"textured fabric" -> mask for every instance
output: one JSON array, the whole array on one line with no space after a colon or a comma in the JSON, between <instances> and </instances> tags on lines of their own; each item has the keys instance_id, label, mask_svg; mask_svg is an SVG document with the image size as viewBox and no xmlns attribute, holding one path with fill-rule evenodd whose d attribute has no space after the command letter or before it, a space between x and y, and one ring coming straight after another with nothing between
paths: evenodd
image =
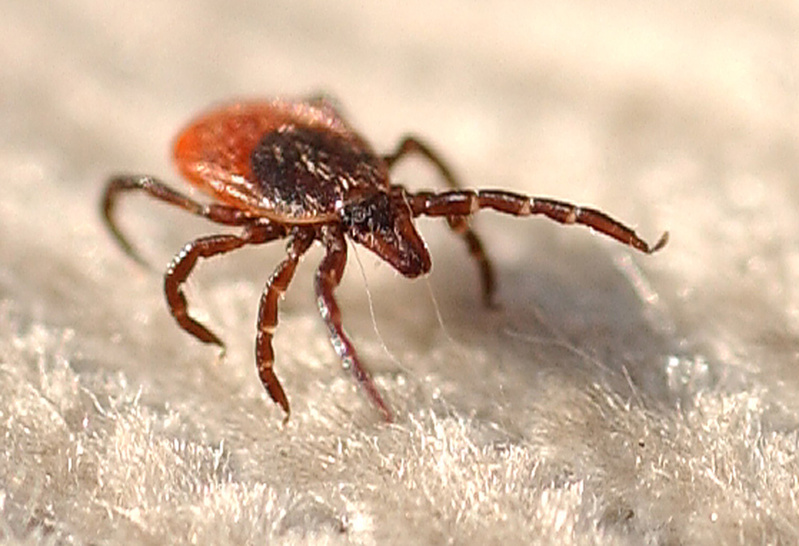
<instances>
[{"instance_id":1,"label":"textured fabric","mask_svg":"<svg viewBox=\"0 0 799 546\"><path fill-rule=\"evenodd\" d=\"M797 427L799 420L799 193L798 10L790 1L453 2L226 2L4 1L0 28L0 544L445 544L790 544L799 542ZM346 328L398 418L387 426L340 366L315 306L312 278L323 255L318 245L307 253L282 304L275 341L276 369L293 407L289 423L265 395L254 366L255 313L264 283L285 254L283 242L240 251L200 264L187 286L191 312L228 343L224 359L180 330L166 311L160 274L172 255L193 237L229 231L137 195L119 203L120 223L153 268L142 268L119 251L100 221L99 198L107 176L121 172L152 174L187 192L169 162L171 142L180 127L210 105L239 98L331 94L375 149L389 154L406 130L421 135L445 156L468 187L503 188L595 206L628 223L650 242L669 229L671 242L649 257L581 228L484 212L473 221L495 263L500 309L483 308L476 265L442 218L418 220L434 261L428 278L409 282L369 252L352 246L339 298ZM432 168L410 159L396 169L395 180L417 189L443 187Z\"/></svg>"}]
</instances>

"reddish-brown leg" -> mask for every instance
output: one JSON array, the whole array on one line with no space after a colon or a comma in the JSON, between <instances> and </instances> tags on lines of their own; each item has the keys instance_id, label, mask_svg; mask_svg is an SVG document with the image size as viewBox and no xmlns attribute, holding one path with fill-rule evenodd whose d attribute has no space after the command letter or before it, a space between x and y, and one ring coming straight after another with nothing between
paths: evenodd
<instances>
[{"instance_id":1,"label":"reddish-brown leg","mask_svg":"<svg viewBox=\"0 0 799 546\"><path fill-rule=\"evenodd\" d=\"M504 191L494 190L473 191L469 190L460 190L436 194L428 192L422 192L405 196L415 216L423 215L434 216L468 216L481 209L488 208L504 213L519 216L526 216L541 214L551 219L564 224L581 224L608 236L645 253L652 253L662 248L668 240L667 232L651 247L630 228L600 211L595 209L582 207L566 202L545 198L531 197Z\"/></svg>"},{"instance_id":2,"label":"reddish-brown leg","mask_svg":"<svg viewBox=\"0 0 799 546\"><path fill-rule=\"evenodd\" d=\"M278 301L280 296L285 293L292 279L299 260L315 239L315 230L311 228L295 228L292 238L287 249L288 256L279 264L268 281L260 301L258 316L255 355L260 378L270 396L275 403L279 404L286 414L286 421L289 417L290 409L288 400L282 387L273 370L274 354L271 341L278 323Z\"/></svg>"},{"instance_id":3,"label":"reddish-brown leg","mask_svg":"<svg viewBox=\"0 0 799 546\"><path fill-rule=\"evenodd\" d=\"M268 242L285 236L287 231L284 227L261 221L247 226L241 236L231 235L217 235L200 238L186 245L173 259L168 267L164 277L164 289L168 305L173 316L182 328L204 343L213 343L224 349L224 344L218 337L204 326L189 316L187 309L187 302L181 286L189 275L199 258L207 258L234 250L248 244L259 244Z\"/></svg>"},{"instance_id":4,"label":"reddish-brown leg","mask_svg":"<svg viewBox=\"0 0 799 546\"><path fill-rule=\"evenodd\" d=\"M141 264L146 265L145 261L124 236L115 221L114 214L117 199L121 193L133 191L142 191L154 198L176 206L193 214L204 217L214 222L226 225L242 225L252 220L239 209L219 204L201 204L173 190L158 179L144 175L122 175L111 178L106 185L102 201L102 213L104 221L114 237L125 253Z\"/></svg>"},{"instance_id":5,"label":"reddish-brown leg","mask_svg":"<svg viewBox=\"0 0 799 546\"><path fill-rule=\"evenodd\" d=\"M335 289L340 283L346 263L347 255L346 239L336 226L329 226L322 229L322 241L326 249L326 253L319 267L315 280L315 289L319 311L327 326L332 344L343 363L345 369L350 369L355 377L370 399L383 415L386 421L391 422L393 418L391 413L374 383L371 373L366 369L360 360L354 347L343 329L340 311L334 295Z\"/></svg>"},{"instance_id":6,"label":"reddish-brown leg","mask_svg":"<svg viewBox=\"0 0 799 546\"><path fill-rule=\"evenodd\" d=\"M461 235L467 246L470 254L478 266L480 272L484 305L488 307L497 307L494 298L496 287L495 276L491 262L486 253L481 241L474 231L469 227L469 223L468 217L462 216L448 216L447 219L449 225L454 232Z\"/></svg>"},{"instance_id":7,"label":"reddish-brown leg","mask_svg":"<svg viewBox=\"0 0 799 546\"><path fill-rule=\"evenodd\" d=\"M435 166L449 187L453 189L458 189L462 187L450 168L438 154L428 145L419 139L413 136L404 136L394 152L383 156L383 158L388 164L389 168L393 167L397 161L408 155L415 154L421 156Z\"/></svg>"},{"instance_id":8,"label":"reddish-brown leg","mask_svg":"<svg viewBox=\"0 0 799 546\"><path fill-rule=\"evenodd\" d=\"M450 216L448 222L453 231L462 237L471 255L477 264L480 272L484 303L489 307L494 305L493 299L496 285L494 271L490 260L479 237L471 228L467 217ZM463 188L449 167L439 155L427 144L413 136L405 136L394 152L383 157L391 169L398 160L406 156L414 154L421 156L435 166L448 186L454 190Z\"/></svg>"}]
</instances>

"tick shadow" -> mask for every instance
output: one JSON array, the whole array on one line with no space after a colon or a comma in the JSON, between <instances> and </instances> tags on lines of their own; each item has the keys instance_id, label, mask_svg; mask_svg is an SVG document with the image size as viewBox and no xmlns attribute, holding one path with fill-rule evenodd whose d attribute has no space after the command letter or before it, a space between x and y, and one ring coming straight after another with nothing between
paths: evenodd
<instances>
[{"instance_id":1,"label":"tick shadow","mask_svg":"<svg viewBox=\"0 0 799 546\"><path fill-rule=\"evenodd\" d=\"M614 248L613 243L553 226L535 226L488 237L488 249L494 259L498 288L496 298L499 308L491 311L482 305L477 275L467 257L456 252L439 253L433 287L448 334L470 350L482 352L487 363L483 376L499 374L508 387L535 393L543 377L576 385L601 384L625 399L639 397L658 403L672 404L674 395L669 389L665 365L674 345L660 312L647 298L646 279L637 267L644 261L658 259L659 255L647 256L625 248Z\"/></svg>"}]
</instances>

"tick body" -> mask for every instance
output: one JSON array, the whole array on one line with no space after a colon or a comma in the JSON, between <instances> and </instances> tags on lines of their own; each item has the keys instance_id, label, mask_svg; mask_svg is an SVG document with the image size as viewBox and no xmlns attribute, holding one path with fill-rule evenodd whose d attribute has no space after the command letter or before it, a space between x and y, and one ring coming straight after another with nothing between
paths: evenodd
<instances>
[{"instance_id":1,"label":"tick body","mask_svg":"<svg viewBox=\"0 0 799 546\"><path fill-rule=\"evenodd\" d=\"M257 322L255 352L257 371L270 397L289 415L289 402L273 369L272 337L278 324L278 298L287 290L302 255L317 241L326 251L315 277L316 301L336 352L387 421L393 416L343 328L341 314L334 295L347 261L347 238L368 248L410 279L429 272L432 258L413 221L421 215L445 217L453 231L463 238L480 271L484 303L491 304L495 288L493 269L479 238L469 226L469 216L484 208L518 216L540 214L563 224L583 224L648 254L666 244L666 233L652 248L632 230L600 211L552 199L526 196L500 190L462 190L451 170L429 146L413 136L405 137L391 154L378 155L326 99L317 98L299 101L277 99L264 102L239 103L217 109L198 118L177 137L173 157L183 177L210 197L210 203L201 203L175 191L154 177L143 175L119 175L108 180L102 203L103 219L122 248L137 261L144 262L118 228L114 214L118 196L129 191L139 191L216 223L240 228L240 234L209 235L188 243L170 262L163 281L168 308L180 326L201 341L225 347L219 337L190 316L182 286L200 258L207 258L246 246L288 238L287 254L267 282L260 301ZM450 189L443 192L411 192L390 180L390 169L406 155L418 155L432 163Z\"/></svg>"}]
</instances>

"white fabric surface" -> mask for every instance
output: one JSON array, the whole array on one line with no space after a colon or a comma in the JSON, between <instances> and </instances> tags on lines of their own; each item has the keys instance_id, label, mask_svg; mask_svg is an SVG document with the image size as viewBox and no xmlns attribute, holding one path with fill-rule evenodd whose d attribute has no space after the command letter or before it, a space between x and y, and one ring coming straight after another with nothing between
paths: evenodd
<instances>
[{"instance_id":1,"label":"white fabric surface","mask_svg":"<svg viewBox=\"0 0 799 546\"><path fill-rule=\"evenodd\" d=\"M799 409L799 215L799 94L799 10L795 1L644 1L327 3L62 1L46 3L5 0L0 33L0 544L290 544L742 544L799 543L797 432ZM661 253L647 257L582 229L485 213L474 220L497 266L501 311L483 310L474 265L441 220L418 220L435 260L429 280L408 282L362 249L352 252L339 299L347 328L399 418L385 426L337 362L314 304L311 278L322 253L310 251L280 309L276 368L293 405L288 426L257 380L252 355L255 313L261 288L284 251L279 242L201 264L190 284L191 310L229 343L224 360L177 328L165 309L159 272L140 269L117 249L99 221L98 200L106 176L119 171L156 174L185 190L168 161L171 139L182 124L208 105L236 97L297 95L320 91L335 95L362 133L385 152L408 130L436 144L470 187L501 187L594 205L633 225L651 242L666 228L672 241ZM125 200L119 210L124 226L153 264L165 264L185 241L218 228L140 197ZM396 179L415 188L438 187L434 172L414 160L398 170Z\"/></svg>"}]
</instances>

